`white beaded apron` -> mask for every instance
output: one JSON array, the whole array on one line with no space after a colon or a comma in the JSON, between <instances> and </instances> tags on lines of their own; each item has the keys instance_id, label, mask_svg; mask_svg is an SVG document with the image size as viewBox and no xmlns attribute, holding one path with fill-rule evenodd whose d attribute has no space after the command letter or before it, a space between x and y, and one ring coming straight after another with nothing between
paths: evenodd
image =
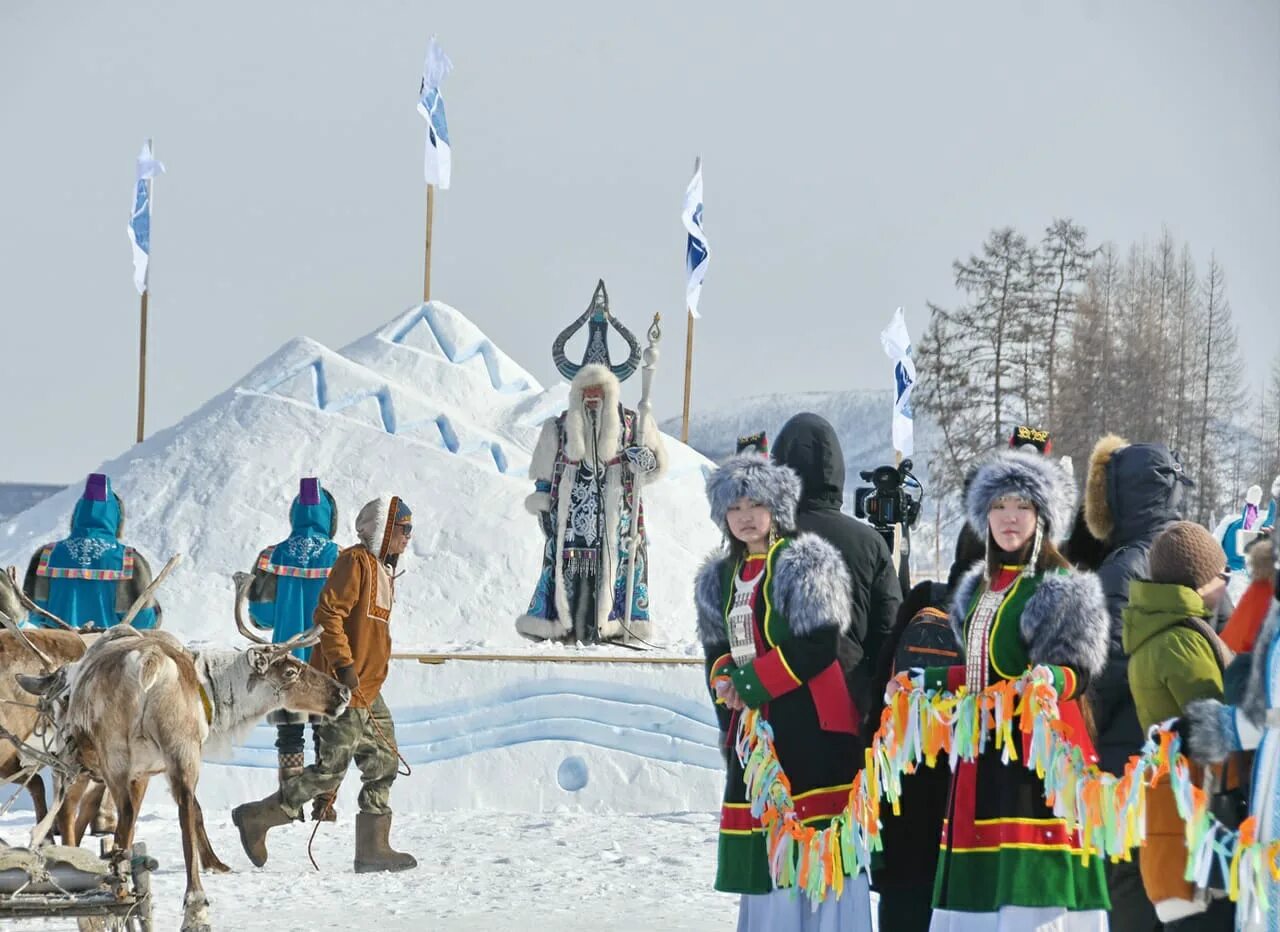
<instances>
[{"instance_id":1,"label":"white beaded apron","mask_svg":"<svg viewBox=\"0 0 1280 932\"><path fill-rule=\"evenodd\" d=\"M999 610L1010 589L995 591L989 589L982 594L974 611L966 640L965 684L971 693L986 689L989 669L988 653L990 633Z\"/></svg>"},{"instance_id":2,"label":"white beaded apron","mask_svg":"<svg viewBox=\"0 0 1280 932\"><path fill-rule=\"evenodd\" d=\"M754 632L754 610L753 606L754 594L766 573L761 571L751 580L744 581L735 574L733 599L727 618L729 630L731 654L736 665L742 667L751 663L757 656Z\"/></svg>"}]
</instances>

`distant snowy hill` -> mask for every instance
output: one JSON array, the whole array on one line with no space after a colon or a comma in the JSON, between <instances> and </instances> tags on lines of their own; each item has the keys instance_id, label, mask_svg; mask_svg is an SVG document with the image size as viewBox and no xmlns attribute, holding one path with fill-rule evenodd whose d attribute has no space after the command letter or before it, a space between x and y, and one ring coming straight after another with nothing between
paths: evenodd
<instances>
[{"instance_id":1,"label":"distant snowy hill","mask_svg":"<svg viewBox=\"0 0 1280 932\"><path fill-rule=\"evenodd\" d=\"M771 444L787 420L798 412L818 413L832 424L840 440L846 466L846 504L851 511L854 488L861 483L857 472L895 461L891 440L892 393L888 390L853 389L842 391L781 393L749 397L723 405L697 410L690 417L689 445L717 463L734 452L737 437L767 430ZM679 437L682 419L675 417L661 422L664 433ZM917 427L917 447L926 439L922 428ZM920 467L918 474L926 471L921 457Z\"/></svg>"},{"instance_id":2,"label":"distant snowy hill","mask_svg":"<svg viewBox=\"0 0 1280 932\"><path fill-rule=\"evenodd\" d=\"M892 392L888 390L855 389L840 391L782 393L754 396L691 413L689 446L718 463L734 452L737 437L767 430L771 444L787 420L800 412L818 413L832 424L841 443L846 469L844 511L853 515L856 488L869 484L860 479L859 472L895 462L891 439ZM916 415L914 473L926 487L925 508L913 532L913 571L930 575L947 566L960 520L955 502L944 503L942 514L943 527L941 549L937 545L937 503L929 493L928 452L935 441L936 431L929 421ZM665 434L680 435L681 419L675 416L660 423Z\"/></svg>"},{"instance_id":3,"label":"distant snowy hill","mask_svg":"<svg viewBox=\"0 0 1280 932\"><path fill-rule=\"evenodd\" d=\"M291 341L184 420L102 466L127 504L127 536L158 568L174 552L185 557L161 591L169 630L187 639L241 644L232 621L231 573L249 568L259 549L288 535L287 510L302 475L318 475L340 503L340 544L354 543L353 518L359 506L380 493L398 493L414 508L416 533L397 593L396 650L406 651L457 646L530 646L514 632L513 619L527 607L539 566L543 536L524 508L529 458L542 419L563 409L567 386L546 389L453 307L434 302L414 307L338 352L302 336ZM658 639L691 648L694 628L690 592L697 563L719 538L707 517L702 481L705 459L669 437L671 468L668 476L645 492L651 546L651 586ZM63 535L82 481L0 525L0 565L24 565L37 546ZM622 386L625 403L635 405L639 378Z\"/></svg>"},{"instance_id":4,"label":"distant snowy hill","mask_svg":"<svg viewBox=\"0 0 1280 932\"><path fill-rule=\"evenodd\" d=\"M28 509L61 490L65 486L44 484L0 482L0 521L3 521Z\"/></svg>"}]
</instances>

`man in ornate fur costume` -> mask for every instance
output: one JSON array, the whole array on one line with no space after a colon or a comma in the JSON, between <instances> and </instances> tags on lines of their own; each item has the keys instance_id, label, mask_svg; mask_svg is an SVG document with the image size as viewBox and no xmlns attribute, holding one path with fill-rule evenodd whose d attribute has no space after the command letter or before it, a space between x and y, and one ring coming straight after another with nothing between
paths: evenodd
<instances>
[{"instance_id":1,"label":"man in ornate fur costume","mask_svg":"<svg viewBox=\"0 0 1280 932\"><path fill-rule=\"evenodd\" d=\"M538 518L546 538L540 575L527 612L515 621L518 632L533 639L562 639L590 643L602 640L647 638L650 628L646 535L639 487L660 477L666 469L666 454L658 427L650 415L640 416L620 404L620 381L633 373L640 357L638 345L627 329L609 315L607 294L601 281L586 312L557 338L552 349L557 368L571 382L568 409L544 422L529 470L536 487L526 500L526 508ZM582 364L569 363L564 354L564 343L582 325L589 324L588 346ZM630 345L631 355L623 364L611 365L605 336L612 325ZM631 605L628 613L628 570L632 571ZM629 551L634 537L635 553Z\"/></svg>"},{"instance_id":2,"label":"man in ornate fur costume","mask_svg":"<svg viewBox=\"0 0 1280 932\"><path fill-rule=\"evenodd\" d=\"M1257 840L1264 848L1280 840L1280 602L1273 602L1270 614L1257 639L1243 696L1237 705L1227 705L1212 699L1190 703L1180 725L1192 758L1203 763L1220 763L1233 751L1257 750L1248 796L1250 815L1256 819ZM1253 884L1242 883L1236 913L1236 927L1243 932L1276 932L1280 926L1280 884L1265 863L1260 869L1268 875L1267 895L1269 902L1265 910L1253 895ZM1280 561L1272 566L1280 585Z\"/></svg>"},{"instance_id":3,"label":"man in ornate fur costume","mask_svg":"<svg viewBox=\"0 0 1280 932\"><path fill-rule=\"evenodd\" d=\"M711 555L698 572L694 588L698 633L704 647L709 691L717 712L722 741L731 747L743 709L758 709L773 730L776 751L804 826L820 831L844 808L863 756L854 706L837 655L837 636L851 624L851 577L838 550L815 534L795 534L802 482L794 471L758 454L739 454L711 474L706 483L712 518L724 533L728 547ZM741 894L738 932L799 932L804 929L841 931L871 928L867 877L850 878L842 897L829 897L815 910L793 889L773 889L766 834L748 804L742 763L731 752L728 756L720 828L716 890Z\"/></svg>"}]
</instances>

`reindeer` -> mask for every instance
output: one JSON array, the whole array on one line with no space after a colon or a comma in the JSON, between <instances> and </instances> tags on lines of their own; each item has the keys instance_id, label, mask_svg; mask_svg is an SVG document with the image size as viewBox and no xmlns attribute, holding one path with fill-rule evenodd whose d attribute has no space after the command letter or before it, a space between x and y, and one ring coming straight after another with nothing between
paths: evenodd
<instances>
[{"instance_id":1,"label":"reindeer","mask_svg":"<svg viewBox=\"0 0 1280 932\"><path fill-rule=\"evenodd\" d=\"M13 782L23 771L34 770L22 760L22 746L36 730L38 715L30 696L20 688L15 677L19 675L36 676L49 673L81 657L85 650L85 640L77 632L51 629L22 630L18 627L30 617L26 601L12 573L0 572L0 623L8 630L0 631L0 782ZM45 818L48 808L43 780L37 772L31 772L17 780L31 795L37 823Z\"/></svg>"},{"instance_id":2,"label":"reindeer","mask_svg":"<svg viewBox=\"0 0 1280 932\"><path fill-rule=\"evenodd\" d=\"M67 704L58 727L80 765L104 782L117 802L119 813L114 843L116 857L129 851L150 776L164 772L178 807L187 877L182 932L204 932L209 929L207 903L199 875L201 859L213 858L196 794L202 747L211 735L228 738L252 725L269 712L279 708L330 716L340 715L351 698L348 688L291 656L290 651L319 642L318 626L277 645L255 645L244 651L226 650L189 651L167 633L120 626L108 630L78 661L49 676L20 680L27 690L39 694L64 690ZM248 582L238 581L235 609L239 618L247 604Z\"/></svg>"}]
</instances>

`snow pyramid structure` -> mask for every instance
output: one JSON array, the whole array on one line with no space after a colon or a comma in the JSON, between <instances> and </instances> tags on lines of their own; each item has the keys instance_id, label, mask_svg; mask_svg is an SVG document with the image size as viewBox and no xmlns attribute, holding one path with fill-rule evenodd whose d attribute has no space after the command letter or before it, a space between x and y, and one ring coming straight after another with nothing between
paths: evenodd
<instances>
[{"instance_id":1,"label":"snow pyramid structure","mask_svg":"<svg viewBox=\"0 0 1280 932\"><path fill-rule=\"evenodd\" d=\"M305 337L292 340L184 420L102 466L126 503L126 537L158 566L174 552L185 556L161 589L166 629L191 644L245 646L234 625L231 573L249 568L261 548L288 535L287 511L301 475L318 475L339 503L339 544L354 543L354 512L378 493L400 493L414 509L415 534L398 586L393 632L396 652L521 653L564 658L574 650L529 643L516 634L513 621L527 606L538 573L543 537L522 503L530 490L526 469L543 420L564 408L567 385L545 389L458 311L434 301L416 307L338 352ZM397 721L397 742L415 772L394 787L397 812L486 808L541 812L561 808L648 813L714 807L721 767L714 714L707 698L691 598L694 571L719 538L704 501L706 459L668 436L669 472L645 492L655 641L682 658L675 664L450 661L440 665L395 659L383 693ZM264 795L275 786L275 728L261 724L234 749L207 749L199 793L206 808L216 809ZM83 482L79 482L0 525L0 564L24 567L37 546L63 536ZM359 781L348 779L339 795L339 809L353 812ZM581 654L641 659L633 650L583 648ZM624 386L624 403L636 404L639 379Z\"/></svg>"},{"instance_id":2,"label":"snow pyramid structure","mask_svg":"<svg viewBox=\"0 0 1280 932\"><path fill-rule=\"evenodd\" d=\"M353 515L362 503L381 493L398 493L414 508L416 532L397 592L396 651L534 648L515 633L513 621L526 608L537 574L543 537L523 507L528 463L542 419L563 409L567 386L545 389L462 314L438 301L414 307L338 352L304 337L292 340L190 416L102 466L126 503L126 537L158 567L174 552L185 556L161 590L168 630L190 642L242 645L232 619L232 572L249 569L259 549L288 535L287 509L302 475L318 475L340 504L338 543L354 543ZM700 559L719 541L702 497L705 459L669 437L670 475L646 490L655 625L661 641L685 653L693 652L692 577ZM80 482L0 525L0 564L24 567L37 546L64 535ZM624 386L624 402L635 405L638 379Z\"/></svg>"}]
</instances>

